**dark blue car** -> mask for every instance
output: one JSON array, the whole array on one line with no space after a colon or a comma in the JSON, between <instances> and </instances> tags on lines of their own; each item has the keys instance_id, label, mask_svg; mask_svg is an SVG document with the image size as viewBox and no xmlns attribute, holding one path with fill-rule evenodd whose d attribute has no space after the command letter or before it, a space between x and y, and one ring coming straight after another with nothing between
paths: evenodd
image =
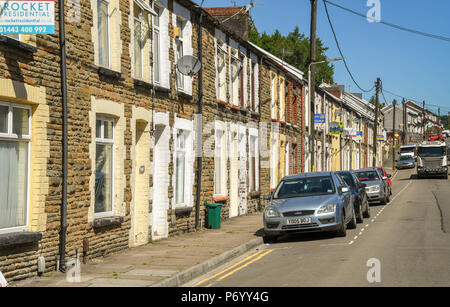
<instances>
[{"instance_id":1,"label":"dark blue car","mask_svg":"<svg viewBox=\"0 0 450 307\"><path fill-rule=\"evenodd\" d=\"M356 218L358 223L362 223L364 218L370 218L370 208L366 191L366 185L360 181L353 171L339 171L335 173L337 173L346 183L349 187L354 199L353 203L355 207Z\"/></svg>"}]
</instances>

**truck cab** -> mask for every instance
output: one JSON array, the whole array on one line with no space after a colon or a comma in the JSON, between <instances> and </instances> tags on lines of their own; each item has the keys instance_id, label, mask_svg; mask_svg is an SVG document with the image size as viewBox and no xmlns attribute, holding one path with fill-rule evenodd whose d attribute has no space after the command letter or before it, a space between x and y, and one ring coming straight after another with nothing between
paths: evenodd
<instances>
[{"instance_id":1,"label":"truck cab","mask_svg":"<svg viewBox=\"0 0 450 307\"><path fill-rule=\"evenodd\" d=\"M417 153L418 157L417 162L417 174L419 178L427 176L441 176L447 179L448 177L447 151L445 142L424 142L419 144L417 148Z\"/></svg>"}]
</instances>

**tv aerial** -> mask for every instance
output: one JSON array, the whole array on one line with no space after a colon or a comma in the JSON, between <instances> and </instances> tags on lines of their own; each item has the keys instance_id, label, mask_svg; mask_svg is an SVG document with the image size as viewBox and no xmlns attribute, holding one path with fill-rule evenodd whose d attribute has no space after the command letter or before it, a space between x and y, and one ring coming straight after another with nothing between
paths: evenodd
<instances>
[{"instance_id":1,"label":"tv aerial","mask_svg":"<svg viewBox=\"0 0 450 307\"><path fill-rule=\"evenodd\" d=\"M202 65L198 58L195 57L190 55L185 55L178 60L176 64L177 68L177 69L181 74L192 77L193 76L199 72L202 67Z\"/></svg>"}]
</instances>

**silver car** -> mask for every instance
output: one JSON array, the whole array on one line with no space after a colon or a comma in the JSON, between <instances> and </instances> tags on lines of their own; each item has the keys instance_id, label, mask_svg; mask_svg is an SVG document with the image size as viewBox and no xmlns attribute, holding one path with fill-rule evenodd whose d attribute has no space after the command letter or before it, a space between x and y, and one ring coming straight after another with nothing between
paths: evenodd
<instances>
[{"instance_id":1,"label":"silver car","mask_svg":"<svg viewBox=\"0 0 450 307\"><path fill-rule=\"evenodd\" d=\"M366 192L368 197L369 203L377 203L386 204L390 201L390 197L389 188L387 184L380 175L376 168L368 168L366 169L362 169L354 171L356 175L360 181L366 184Z\"/></svg>"},{"instance_id":2,"label":"silver car","mask_svg":"<svg viewBox=\"0 0 450 307\"><path fill-rule=\"evenodd\" d=\"M293 233L308 232L333 231L339 236L346 236L347 225L350 228L356 228L356 216L349 188L343 180L333 172L325 172L323 173L309 173L286 177L282 179L272 195L267 195L263 198L270 201L264 212L264 228L266 241L274 241L280 235Z\"/></svg>"},{"instance_id":3,"label":"silver car","mask_svg":"<svg viewBox=\"0 0 450 307\"><path fill-rule=\"evenodd\" d=\"M414 156L410 155L402 155L404 156L400 156L399 160L396 160L397 164L396 163L396 168L399 169L415 168L415 160Z\"/></svg>"}]
</instances>

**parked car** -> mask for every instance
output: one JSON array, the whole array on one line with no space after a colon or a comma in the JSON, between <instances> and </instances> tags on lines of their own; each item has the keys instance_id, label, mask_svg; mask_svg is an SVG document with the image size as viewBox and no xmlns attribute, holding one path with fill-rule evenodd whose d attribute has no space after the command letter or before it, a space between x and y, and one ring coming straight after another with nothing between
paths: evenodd
<instances>
[{"instance_id":1,"label":"parked car","mask_svg":"<svg viewBox=\"0 0 450 307\"><path fill-rule=\"evenodd\" d=\"M389 190L389 196L392 195L392 186L391 175L387 173L383 167L376 167L380 175L380 176L387 185Z\"/></svg>"},{"instance_id":2,"label":"parked car","mask_svg":"<svg viewBox=\"0 0 450 307\"><path fill-rule=\"evenodd\" d=\"M349 187L354 197L353 203L355 208L356 218L358 223L362 223L364 218L370 218L370 208L366 191L366 184L361 182L357 177L354 172L350 171L340 171L336 173L345 181L345 182Z\"/></svg>"},{"instance_id":3,"label":"parked car","mask_svg":"<svg viewBox=\"0 0 450 307\"><path fill-rule=\"evenodd\" d=\"M293 233L310 232L333 231L339 236L346 236L346 228L356 228L356 216L349 187L346 184L336 173L330 172L318 172L316 173L307 173L283 178L275 189L273 194L264 196L265 199L270 201L268 206L265 209L263 217L265 236L265 241L275 241L279 235Z\"/></svg>"},{"instance_id":4,"label":"parked car","mask_svg":"<svg viewBox=\"0 0 450 307\"><path fill-rule=\"evenodd\" d=\"M355 171L355 173L360 181L366 184L366 192L368 196L369 203L376 203L387 204L390 200L389 189L387 185L383 180L376 168L366 168L368 169L363 169Z\"/></svg>"},{"instance_id":5,"label":"parked car","mask_svg":"<svg viewBox=\"0 0 450 307\"><path fill-rule=\"evenodd\" d=\"M401 157L397 160L396 161L396 168L398 169L402 169L415 168L415 158L411 156L399 156Z\"/></svg>"}]
</instances>

